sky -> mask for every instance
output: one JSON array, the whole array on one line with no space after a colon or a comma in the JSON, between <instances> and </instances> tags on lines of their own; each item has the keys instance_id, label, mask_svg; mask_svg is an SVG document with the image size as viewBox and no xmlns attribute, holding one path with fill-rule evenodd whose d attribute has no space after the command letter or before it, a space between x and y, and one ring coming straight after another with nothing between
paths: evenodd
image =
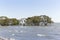
<instances>
[{"instance_id":1,"label":"sky","mask_svg":"<svg viewBox=\"0 0 60 40\"><path fill-rule=\"evenodd\" d=\"M54 22L60 22L60 0L0 0L0 16L6 16L12 18L17 18L17 19L30 17L31 16L35 16L46 15L50 17L51 17Z\"/></svg>"}]
</instances>

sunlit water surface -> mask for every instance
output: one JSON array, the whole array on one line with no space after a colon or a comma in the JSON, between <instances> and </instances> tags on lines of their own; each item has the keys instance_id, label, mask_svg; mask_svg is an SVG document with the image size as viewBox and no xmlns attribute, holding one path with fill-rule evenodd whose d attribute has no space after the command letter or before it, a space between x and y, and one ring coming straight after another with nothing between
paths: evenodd
<instances>
[{"instance_id":1,"label":"sunlit water surface","mask_svg":"<svg viewBox=\"0 0 60 40\"><path fill-rule=\"evenodd\" d=\"M10 40L60 40L60 23L56 23L50 26L12 26L4 27L0 27L0 36L6 38Z\"/></svg>"}]
</instances>

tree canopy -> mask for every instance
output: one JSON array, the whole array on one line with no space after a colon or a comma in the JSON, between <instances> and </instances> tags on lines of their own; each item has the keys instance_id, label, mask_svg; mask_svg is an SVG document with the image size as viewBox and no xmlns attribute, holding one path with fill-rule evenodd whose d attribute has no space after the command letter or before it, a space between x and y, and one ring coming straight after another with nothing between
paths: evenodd
<instances>
[{"instance_id":1,"label":"tree canopy","mask_svg":"<svg viewBox=\"0 0 60 40\"><path fill-rule=\"evenodd\" d=\"M50 17L45 15L40 15L42 16L38 16L28 17L26 20L26 24L29 25L38 25L36 26L40 25L41 22L46 23L52 23L52 21Z\"/></svg>"},{"instance_id":2,"label":"tree canopy","mask_svg":"<svg viewBox=\"0 0 60 40\"><path fill-rule=\"evenodd\" d=\"M3 16L1 16L0 19L0 25L4 26L13 25L18 25L19 24L19 20L18 20L15 18L10 18Z\"/></svg>"},{"instance_id":3,"label":"tree canopy","mask_svg":"<svg viewBox=\"0 0 60 40\"><path fill-rule=\"evenodd\" d=\"M48 25L46 24L51 23L53 22L49 16L43 15L39 15L41 16L35 16L29 17L25 19L21 20L25 22L23 22L25 26L26 23L26 25L31 26L39 26L41 24L39 23L44 23L44 25ZM4 26L13 25L19 25L21 21L20 21L15 18L9 18L5 16L1 16L0 19L0 25Z\"/></svg>"}]
</instances>

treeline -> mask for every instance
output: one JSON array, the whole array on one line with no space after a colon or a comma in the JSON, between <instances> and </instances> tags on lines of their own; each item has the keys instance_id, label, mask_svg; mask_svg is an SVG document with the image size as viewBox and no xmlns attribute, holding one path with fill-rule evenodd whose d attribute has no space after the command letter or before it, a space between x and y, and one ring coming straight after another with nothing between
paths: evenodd
<instances>
[{"instance_id":1,"label":"treeline","mask_svg":"<svg viewBox=\"0 0 60 40\"><path fill-rule=\"evenodd\" d=\"M43 15L38 16L28 17L25 22L27 25L39 26L40 25L47 25L53 23L53 22L49 16Z\"/></svg>"},{"instance_id":2,"label":"treeline","mask_svg":"<svg viewBox=\"0 0 60 40\"><path fill-rule=\"evenodd\" d=\"M15 18L10 18L3 16L1 16L0 19L0 25L5 26L14 25L18 25L19 24L19 20L18 20Z\"/></svg>"},{"instance_id":3,"label":"treeline","mask_svg":"<svg viewBox=\"0 0 60 40\"><path fill-rule=\"evenodd\" d=\"M22 19L19 20L15 18L9 18L5 16L1 16L0 19L0 25L5 26L14 25L18 25L31 26L36 26L43 25L47 25L53 23L53 22L49 16L43 15L39 15L41 16L34 16L26 18L21 20Z\"/></svg>"}]
</instances>

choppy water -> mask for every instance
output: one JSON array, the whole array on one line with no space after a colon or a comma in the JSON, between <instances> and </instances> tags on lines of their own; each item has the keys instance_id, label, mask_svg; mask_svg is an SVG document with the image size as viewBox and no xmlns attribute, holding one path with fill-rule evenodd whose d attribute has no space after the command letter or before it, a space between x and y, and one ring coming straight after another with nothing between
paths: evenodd
<instances>
[{"instance_id":1,"label":"choppy water","mask_svg":"<svg viewBox=\"0 0 60 40\"><path fill-rule=\"evenodd\" d=\"M49 26L41 26L43 27L39 26L32 26L34 27L30 26L31 27L27 26L12 26L4 27L0 27L0 36L7 38L13 40L11 39L16 40L60 40L60 24L58 23L53 24L55 25Z\"/></svg>"}]
</instances>

